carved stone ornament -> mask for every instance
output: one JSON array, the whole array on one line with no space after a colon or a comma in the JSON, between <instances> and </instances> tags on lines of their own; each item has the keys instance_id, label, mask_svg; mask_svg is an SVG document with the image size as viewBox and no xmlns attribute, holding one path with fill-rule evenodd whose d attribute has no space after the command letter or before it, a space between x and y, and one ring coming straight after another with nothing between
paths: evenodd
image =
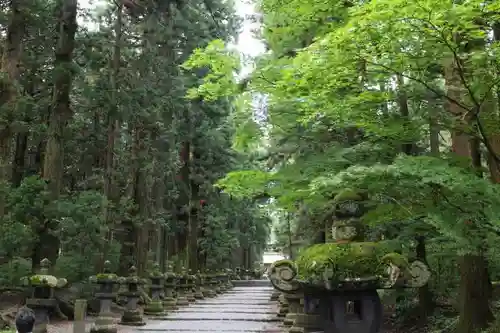
<instances>
[{"instance_id":1,"label":"carved stone ornament","mask_svg":"<svg viewBox=\"0 0 500 333\"><path fill-rule=\"evenodd\" d=\"M287 293L292 293L296 291L300 288L298 281L294 280L297 275L297 267L292 261L288 260L280 260L275 262L270 266L269 271L270 272L269 277L272 284L274 288L282 292Z\"/></svg>"},{"instance_id":2,"label":"carved stone ornament","mask_svg":"<svg viewBox=\"0 0 500 333\"><path fill-rule=\"evenodd\" d=\"M389 263L387 269L387 274L388 278L380 282L383 282L382 288L387 289L397 286L407 288L419 288L425 286L428 282L430 278L431 273L427 265L420 261L413 261L406 270L393 264L395 263Z\"/></svg>"},{"instance_id":3,"label":"carved stone ornament","mask_svg":"<svg viewBox=\"0 0 500 333\"><path fill-rule=\"evenodd\" d=\"M420 261L413 261L411 264L404 277L405 282L404 285L411 288L418 288L422 287L427 284L430 278L431 273L427 265Z\"/></svg>"}]
</instances>

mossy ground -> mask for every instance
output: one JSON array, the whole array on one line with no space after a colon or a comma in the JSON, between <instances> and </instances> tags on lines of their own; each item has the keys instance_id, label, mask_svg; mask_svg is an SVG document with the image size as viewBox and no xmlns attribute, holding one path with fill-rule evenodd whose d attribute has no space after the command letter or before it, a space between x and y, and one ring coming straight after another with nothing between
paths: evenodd
<instances>
[{"instance_id":1,"label":"mossy ground","mask_svg":"<svg viewBox=\"0 0 500 333\"><path fill-rule=\"evenodd\" d=\"M383 275L386 269L386 259L392 256L401 257L394 252L399 250L399 246L393 242L383 242L358 242L338 244L338 243L317 244L303 250L296 261L299 279L309 281L322 281L325 271L329 272L333 281L339 281L347 278L364 277Z\"/></svg>"}]
</instances>

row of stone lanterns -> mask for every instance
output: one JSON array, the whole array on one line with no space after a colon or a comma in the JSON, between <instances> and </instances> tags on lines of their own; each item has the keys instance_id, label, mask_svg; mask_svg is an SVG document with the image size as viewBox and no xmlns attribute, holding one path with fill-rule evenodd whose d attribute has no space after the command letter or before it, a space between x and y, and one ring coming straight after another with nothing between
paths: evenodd
<instances>
[{"instance_id":1,"label":"row of stone lanterns","mask_svg":"<svg viewBox=\"0 0 500 333\"><path fill-rule=\"evenodd\" d=\"M214 297L218 294L232 287L228 273L218 273L214 274L209 272L192 274L191 270L182 269L178 275L174 273L170 264L165 274L161 273L159 265L155 264L153 271L149 277L150 282L149 293L151 300L144 309L144 314L151 316L163 316L168 312L176 309L180 306L186 306L206 297ZM126 286L126 291L121 294L127 298L127 305L119 324L133 326L141 326L145 324L142 314L138 306L138 302L140 298L140 287L148 282L138 277L135 267L131 267L129 276L125 278L118 278L109 272L109 262L106 262L106 269L102 274L92 277L92 281L100 286L96 296L101 302L101 307L98 319L90 332L99 333L116 333L116 326L108 320L110 310L108 304L109 295L101 290L113 290L115 285L121 284ZM101 279L112 275L112 279Z\"/></svg>"},{"instance_id":2,"label":"row of stone lanterns","mask_svg":"<svg viewBox=\"0 0 500 333\"><path fill-rule=\"evenodd\" d=\"M148 285L150 301L145 305L144 314L150 316L164 316L168 312L175 310L180 306L187 306L197 300L213 297L233 287L230 281L231 271L213 273L208 271L194 274L190 270L182 269L180 273L175 274L170 264L166 273L162 273L158 264L155 264L148 280L138 277L136 268L132 266L127 277L121 277L111 272L110 262L106 261L102 272L90 278L90 282L98 286L94 296L99 302L99 314L90 332L97 333L117 333L117 328L111 310L112 303L116 298L118 294L126 299L125 310L121 316L120 325L139 326L145 325L143 314L138 305L140 299L143 294L142 290L143 286ZM31 297L27 299L26 305L34 310L36 318L34 333L46 333L49 320L49 314L58 306L54 294L55 289L65 287L68 282L64 279L59 279L49 274L50 262L46 259L42 259L40 266L40 273L23 279L25 285L31 287ZM118 286L122 286L122 291L116 292Z\"/></svg>"}]
</instances>

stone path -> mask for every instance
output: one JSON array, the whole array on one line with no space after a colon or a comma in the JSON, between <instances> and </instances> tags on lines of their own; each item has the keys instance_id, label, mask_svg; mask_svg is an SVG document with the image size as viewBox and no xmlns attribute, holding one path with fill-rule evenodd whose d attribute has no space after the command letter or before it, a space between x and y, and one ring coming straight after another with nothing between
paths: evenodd
<instances>
[{"instance_id":1,"label":"stone path","mask_svg":"<svg viewBox=\"0 0 500 333\"><path fill-rule=\"evenodd\" d=\"M256 333L278 333L283 331L276 316L277 310L276 305L270 302L272 287L253 286L251 287L236 287L217 297L198 301L169 314L165 317L155 318L149 317L148 325L134 329L136 333L164 333L207 332L220 332L237 333L241 332Z\"/></svg>"}]
</instances>

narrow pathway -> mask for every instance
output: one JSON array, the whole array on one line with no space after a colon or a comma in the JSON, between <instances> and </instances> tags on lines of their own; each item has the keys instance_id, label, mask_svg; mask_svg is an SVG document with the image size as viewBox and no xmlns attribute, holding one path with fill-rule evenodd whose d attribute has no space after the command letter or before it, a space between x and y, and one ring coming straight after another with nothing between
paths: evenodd
<instances>
[{"instance_id":1,"label":"narrow pathway","mask_svg":"<svg viewBox=\"0 0 500 333\"><path fill-rule=\"evenodd\" d=\"M150 317L147 325L136 329L137 332L152 333L160 333L164 332L173 333L198 332L226 332L237 333L241 332L256 333L277 333L283 331L279 328L280 323L276 316L277 310L276 305L269 301L273 289L271 287L253 286L251 287L237 287L215 298L210 298L198 301L169 314L163 318L156 320Z\"/></svg>"}]
</instances>

